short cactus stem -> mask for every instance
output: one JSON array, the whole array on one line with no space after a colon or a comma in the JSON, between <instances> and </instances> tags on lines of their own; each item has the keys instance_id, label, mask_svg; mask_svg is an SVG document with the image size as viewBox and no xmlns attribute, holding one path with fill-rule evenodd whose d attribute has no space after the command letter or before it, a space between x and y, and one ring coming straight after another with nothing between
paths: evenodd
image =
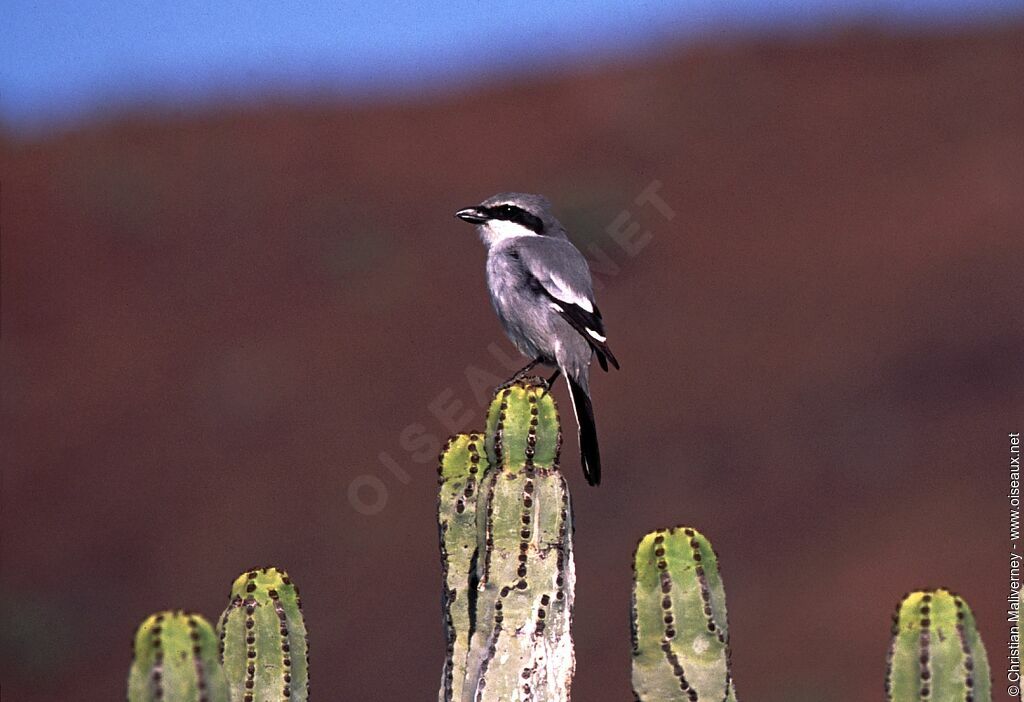
<instances>
[{"instance_id":1,"label":"short cactus stem","mask_svg":"<svg viewBox=\"0 0 1024 702\"><path fill-rule=\"evenodd\" d=\"M201 616L180 611L167 611L151 615L141 624L135 636L133 650L134 655L128 682L128 702L230 702L229 689L219 662L217 638L210 624Z\"/></svg>"},{"instance_id":2,"label":"short cactus stem","mask_svg":"<svg viewBox=\"0 0 1024 702\"><path fill-rule=\"evenodd\" d=\"M887 664L886 693L888 702L991 702L991 682L987 655L970 608L960 596L945 589L916 591L905 595L893 615L892 638Z\"/></svg>"},{"instance_id":3,"label":"short cactus stem","mask_svg":"<svg viewBox=\"0 0 1024 702\"><path fill-rule=\"evenodd\" d=\"M477 496L480 480L488 466L482 432L452 436L440 456L438 516L443 587L442 602L446 644L446 653L439 696L439 702L462 700L462 688L476 601L477 520L476 515Z\"/></svg>"},{"instance_id":4,"label":"short cactus stem","mask_svg":"<svg viewBox=\"0 0 1024 702\"><path fill-rule=\"evenodd\" d=\"M449 646L439 696L442 701L491 702L568 702L575 662L570 628L575 579L572 546L572 519L569 492L557 464L561 438L557 409L545 386L524 381L499 390L490 408L483 442L486 458L480 457L475 465L485 466L478 479L467 475L472 456L480 456L479 434L454 437L442 455L439 513L445 574L445 612ZM475 527L472 547L467 537L468 501L464 491L473 484Z\"/></svg>"},{"instance_id":5,"label":"short cactus stem","mask_svg":"<svg viewBox=\"0 0 1024 702\"><path fill-rule=\"evenodd\" d=\"M284 571L269 567L252 569L236 578L230 593L230 602L219 620L217 629L220 639L220 657L230 688L233 702L305 702L308 697L308 650L307 635L298 590Z\"/></svg>"},{"instance_id":6,"label":"short cactus stem","mask_svg":"<svg viewBox=\"0 0 1024 702\"><path fill-rule=\"evenodd\" d=\"M710 700L731 702L736 699L730 664L729 638L725 596L716 555L709 541L696 530L686 526L649 532L638 544L634 560L634 582L632 612L632 686L636 699L645 702L662 702Z\"/></svg>"}]
</instances>

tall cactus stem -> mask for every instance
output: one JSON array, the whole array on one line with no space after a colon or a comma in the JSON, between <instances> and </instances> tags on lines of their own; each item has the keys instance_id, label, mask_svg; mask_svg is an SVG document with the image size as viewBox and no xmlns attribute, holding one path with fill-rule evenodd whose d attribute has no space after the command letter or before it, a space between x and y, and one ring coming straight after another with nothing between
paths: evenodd
<instances>
[{"instance_id":1,"label":"tall cactus stem","mask_svg":"<svg viewBox=\"0 0 1024 702\"><path fill-rule=\"evenodd\" d=\"M569 492L557 465L561 439L557 408L545 385L528 380L500 389L489 409L485 437L486 468L475 489L475 547L468 546L465 515L456 511L459 505L455 466L465 466L471 440L456 436L441 457L442 486L439 513L447 593L457 593L446 601L468 608L449 607L445 610L457 632L447 634L452 652L461 657L463 640L469 642L464 661L446 662L438 700L474 702L564 702L568 700L575 663L570 628L575 576L572 548L572 519ZM459 600L462 583L452 583L453 572L469 567L465 577L467 596ZM470 553L470 561L454 557L453 545L460 554ZM455 615L468 623L468 629L463 629Z\"/></svg>"}]
</instances>

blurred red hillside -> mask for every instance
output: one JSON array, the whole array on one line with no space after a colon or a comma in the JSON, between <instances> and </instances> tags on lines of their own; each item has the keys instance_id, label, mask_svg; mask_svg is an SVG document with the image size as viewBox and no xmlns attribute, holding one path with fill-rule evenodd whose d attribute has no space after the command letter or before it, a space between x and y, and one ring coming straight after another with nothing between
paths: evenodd
<instances>
[{"instance_id":1,"label":"blurred red hillside","mask_svg":"<svg viewBox=\"0 0 1024 702\"><path fill-rule=\"evenodd\" d=\"M602 249L620 270L601 277L600 301L623 371L593 379L606 465L605 485L586 488L571 444L564 455L578 516L577 698L588 702L629 698L629 554L644 530L685 521L712 537L723 560L739 694L760 702L858 702L881 698L890 613L902 591L931 584L959 589L977 611L1000 690L1008 580L1006 433L1022 429L1024 322L1024 25L954 35L909 36L861 31L810 38L701 45L654 60L391 106L227 109L189 117L127 116L30 143L8 141L3 150L3 442L5 449L2 573L4 697L22 702L120 699L134 626L153 609L184 606L216 617L236 572L255 563L280 563L302 587L310 634L316 699L429 699L436 692L442 658L433 447L416 456L403 449L402 429L419 422L439 443L449 431L429 410L432 403L478 407L464 369L505 372L485 349L504 337L485 297L482 246L452 212L499 190L546 192L581 246ZM362 516L348 502L348 484L365 473L385 481L388 502L377 516ZM603 231L623 209L651 235L646 248L629 257ZM675 218L633 201L654 180ZM384 451L411 477L403 484L379 459Z\"/></svg>"}]
</instances>

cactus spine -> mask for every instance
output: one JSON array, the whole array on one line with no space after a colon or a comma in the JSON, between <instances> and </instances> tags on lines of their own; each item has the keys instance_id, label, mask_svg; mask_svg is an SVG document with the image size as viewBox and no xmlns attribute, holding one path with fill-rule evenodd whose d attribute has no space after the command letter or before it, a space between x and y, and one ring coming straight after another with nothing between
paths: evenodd
<instances>
[{"instance_id":1,"label":"cactus spine","mask_svg":"<svg viewBox=\"0 0 1024 702\"><path fill-rule=\"evenodd\" d=\"M269 567L247 571L235 580L230 593L230 602L219 620L217 629L220 637L220 659L230 686L233 702L305 702L308 697L308 649L306 632L298 590L284 571Z\"/></svg>"},{"instance_id":2,"label":"cactus spine","mask_svg":"<svg viewBox=\"0 0 1024 702\"><path fill-rule=\"evenodd\" d=\"M960 596L945 589L910 592L900 602L893 617L892 638L888 659L886 686L887 699L891 702L907 702L925 700L937 702L991 702L991 683L987 655L970 608Z\"/></svg>"},{"instance_id":3,"label":"cactus spine","mask_svg":"<svg viewBox=\"0 0 1024 702\"><path fill-rule=\"evenodd\" d=\"M439 701L567 702L575 663L570 627L575 578L572 550L572 521L569 492L557 465L561 439L557 409L545 386L523 381L500 390L489 408L484 444L486 460L480 455L480 433L453 437L441 456L441 484L438 514L444 575L444 609L448 646Z\"/></svg>"},{"instance_id":4,"label":"cactus spine","mask_svg":"<svg viewBox=\"0 0 1024 702\"><path fill-rule=\"evenodd\" d=\"M180 611L167 611L151 615L141 624L135 636L133 650L133 662L129 673L128 690L128 702L229 702L228 686L218 660L216 637L210 624L201 616Z\"/></svg>"},{"instance_id":5,"label":"cactus spine","mask_svg":"<svg viewBox=\"0 0 1024 702\"><path fill-rule=\"evenodd\" d=\"M632 684L635 698L644 702L658 702L712 700L734 702L736 698L731 674L727 616L724 590L718 568L717 557L708 540L696 530L687 526L649 532L639 543L635 552L632 615Z\"/></svg>"}]
</instances>

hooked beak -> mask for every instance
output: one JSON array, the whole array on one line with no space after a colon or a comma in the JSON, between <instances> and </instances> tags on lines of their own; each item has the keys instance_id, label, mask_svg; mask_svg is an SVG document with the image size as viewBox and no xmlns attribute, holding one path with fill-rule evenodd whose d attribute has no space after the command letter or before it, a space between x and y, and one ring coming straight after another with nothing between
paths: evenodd
<instances>
[{"instance_id":1,"label":"hooked beak","mask_svg":"<svg viewBox=\"0 0 1024 702\"><path fill-rule=\"evenodd\" d=\"M459 210L455 214L456 217L470 223L479 224L483 223L489 220L489 217L487 216L476 207L470 207Z\"/></svg>"}]
</instances>

